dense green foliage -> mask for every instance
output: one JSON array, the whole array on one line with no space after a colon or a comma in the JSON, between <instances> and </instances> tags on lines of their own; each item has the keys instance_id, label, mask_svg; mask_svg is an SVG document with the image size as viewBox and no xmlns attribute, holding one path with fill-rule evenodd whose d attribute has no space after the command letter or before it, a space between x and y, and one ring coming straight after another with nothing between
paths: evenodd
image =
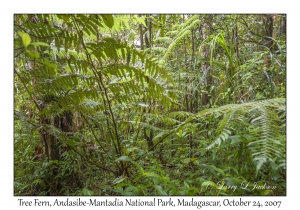
<instances>
[{"instance_id":1,"label":"dense green foliage","mask_svg":"<svg viewBox=\"0 0 300 210\"><path fill-rule=\"evenodd\" d=\"M286 84L285 15L100 15L20 15L14 16L14 146L14 195L286 195L286 139L285 90ZM265 188L252 190L259 185ZM232 186L239 186L234 191Z\"/></svg>"}]
</instances>

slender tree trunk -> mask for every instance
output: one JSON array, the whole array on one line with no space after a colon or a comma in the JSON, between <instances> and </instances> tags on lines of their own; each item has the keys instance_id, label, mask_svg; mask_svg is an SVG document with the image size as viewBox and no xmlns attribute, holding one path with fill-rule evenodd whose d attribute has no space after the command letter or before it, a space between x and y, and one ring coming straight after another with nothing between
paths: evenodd
<instances>
[{"instance_id":1,"label":"slender tree trunk","mask_svg":"<svg viewBox=\"0 0 300 210\"><path fill-rule=\"evenodd\" d=\"M144 46L143 33L143 25L141 24L139 24L139 28L140 38L140 42L141 50L144 50ZM142 17L142 15L140 14L137 16Z\"/></svg>"},{"instance_id":2,"label":"slender tree trunk","mask_svg":"<svg viewBox=\"0 0 300 210\"><path fill-rule=\"evenodd\" d=\"M210 68L210 66L209 62L203 62L202 65L202 70L203 80L201 86L202 84L202 89L204 90L201 94L201 104L202 106L209 105L209 103L210 97L208 93L211 85L212 80L209 68ZM210 32L210 16L209 18L205 18L205 19L201 27L200 28L200 32L203 40L205 40L209 34ZM209 50L208 46L205 45L203 48L201 57L203 58L201 59L209 59Z\"/></svg>"},{"instance_id":3,"label":"slender tree trunk","mask_svg":"<svg viewBox=\"0 0 300 210\"><path fill-rule=\"evenodd\" d=\"M273 48L274 42L272 38L273 38L273 16L275 15L269 14L268 14L264 16L265 30L266 35L265 42L265 46L269 47L268 48L272 50Z\"/></svg>"},{"instance_id":4,"label":"slender tree trunk","mask_svg":"<svg viewBox=\"0 0 300 210\"><path fill-rule=\"evenodd\" d=\"M150 14L149 16L149 44L151 48L152 46L152 19Z\"/></svg>"},{"instance_id":5,"label":"slender tree trunk","mask_svg":"<svg viewBox=\"0 0 300 210\"><path fill-rule=\"evenodd\" d=\"M238 34L238 30L237 23L236 23L234 28L233 29L233 41L235 48L234 46L235 52L235 62L239 62L239 45Z\"/></svg>"},{"instance_id":6,"label":"slender tree trunk","mask_svg":"<svg viewBox=\"0 0 300 210\"><path fill-rule=\"evenodd\" d=\"M191 104L191 112L197 112L198 108L198 90L193 88L191 93L194 97ZM195 32L193 29L192 34L192 52L190 68L194 70L192 71L195 71L194 64L195 61L194 56L195 52L194 54L195 48ZM195 72L195 75L197 75L197 72Z\"/></svg>"},{"instance_id":7,"label":"slender tree trunk","mask_svg":"<svg viewBox=\"0 0 300 210\"><path fill-rule=\"evenodd\" d=\"M275 15L269 14L265 15L264 14L265 32L265 45L269 50L272 55L274 52L273 30L273 16ZM268 54L264 56L265 65L266 69L265 74L265 79L266 83L268 83L270 87L270 97L273 98L274 88L272 82L272 73L271 69L272 61L270 56L269 53Z\"/></svg>"},{"instance_id":8,"label":"slender tree trunk","mask_svg":"<svg viewBox=\"0 0 300 210\"><path fill-rule=\"evenodd\" d=\"M146 17L145 22L147 27L145 35L145 40L146 48L150 48L150 35L149 37L150 31L149 33L150 29L150 24L148 24L149 15L146 15Z\"/></svg>"},{"instance_id":9,"label":"slender tree trunk","mask_svg":"<svg viewBox=\"0 0 300 210\"><path fill-rule=\"evenodd\" d=\"M282 16L280 30L281 28L281 34L286 35L286 16L284 13Z\"/></svg>"},{"instance_id":10,"label":"slender tree trunk","mask_svg":"<svg viewBox=\"0 0 300 210\"><path fill-rule=\"evenodd\" d=\"M238 67L240 61L239 60L239 46L238 29L237 22L235 22L235 25L233 29L232 30L232 34L234 47L235 55L235 62ZM233 96L236 98L234 102L235 103L237 103L241 95L242 96L244 93L242 88L241 91L239 95ZM242 80L240 76L238 74L238 81L236 82L236 86L242 85L241 84L241 80Z\"/></svg>"},{"instance_id":11,"label":"slender tree trunk","mask_svg":"<svg viewBox=\"0 0 300 210\"><path fill-rule=\"evenodd\" d=\"M273 50L273 19L273 15L267 14L268 15L264 15L265 33L265 41L264 45L269 49L272 54ZM269 70L271 65L271 60L269 54L268 54L266 55L265 56L265 64L267 68L267 70Z\"/></svg>"},{"instance_id":12,"label":"slender tree trunk","mask_svg":"<svg viewBox=\"0 0 300 210\"><path fill-rule=\"evenodd\" d=\"M187 76L186 81L186 89L185 93L186 109L187 113L189 110L189 95L188 97L189 93L188 85L189 83L189 79ZM184 49L184 67L182 67L186 70L184 71L187 71L187 56L186 41L184 37L183 41ZM182 20L183 24L185 22L185 18L183 14L182 16Z\"/></svg>"}]
</instances>

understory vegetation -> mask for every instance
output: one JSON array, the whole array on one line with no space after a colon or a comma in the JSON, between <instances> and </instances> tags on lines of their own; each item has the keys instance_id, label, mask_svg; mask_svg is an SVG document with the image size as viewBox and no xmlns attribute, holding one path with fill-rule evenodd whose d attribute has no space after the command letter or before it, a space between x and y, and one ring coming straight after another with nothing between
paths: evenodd
<instances>
[{"instance_id":1,"label":"understory vegetation","mask_svg":"<svg viewBox=\"0 0 300 210\"><path fill-rule=\"evenodd\" d=\"M98 14L81 15L29 14L16 14L14 18L14 195L30 195L170 195L286 195L286 15L276 14L244 15L142 14L122 15Z\"/></svg>"}]
</instances>

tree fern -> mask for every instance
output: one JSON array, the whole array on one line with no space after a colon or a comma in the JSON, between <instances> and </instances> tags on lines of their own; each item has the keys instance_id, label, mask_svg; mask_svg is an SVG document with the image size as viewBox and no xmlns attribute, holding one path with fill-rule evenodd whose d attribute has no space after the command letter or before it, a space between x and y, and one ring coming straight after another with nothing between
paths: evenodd
<instances>
[{"instance_id":1,"label":"tree fern","mask_svg":"<svg viewBox=\"0 0 300 210\"><path fill-rule=\"evenodd\" d=\"M248 142L246 149L250 150L252 158L256 166L257 173L261 169L262 165L270 160L278 158L281 160L284 159L285 147L285 133L284 122L281 121L279 114L285 110L285 98L277 98L268 100L239 104L232 104L201 111L195 117L198 119L203 119L208 115L212 115L219 114L223 115L223 119L219 123L217 131L219 134L217 138L207 148L208 150L229 140L230 135L232 132L239 133L239 128L241 125L249 127L249 133L251 136L251 142Z\"/></svg>"},{"instance_id":2,"label":"tree fern","mask_svg":"<svg viewBox=\"0 0 300 210\"><path fill-rule=\"evenodd\" d=\"M28 16L17 15L15 24L19 31L16 43L16 52L21 53L26 64L17 66L15 70L17 78L24 82L28 95L34 95L33 99L37 108L36 112L40 119L40 133L46 145L54 145L56 141L64 141L64 133L73 129L66 122L66 112L71 117L73 112L79 112L88 124L95 139L102 146L97 137L102 130L91 126L91 121L97 126L105 124L107 128L105 135L109 145L114 148L111 152L115 156L121 156L124 151L122 141L125 136L121 134L127 127L119 120L123 117L117 113L128 104L156 100L162 105L169 107L176 99L176 95L170 90L164 88L173 83L170 72L159 65L157 59L141 51L137 50L125 42L111 38L99 36L98 31L106 27L111 28L114 24L113 17L109 15L78 15ZM140 126L159 133L159 128L141 121ZM116 166L121 174L125 169L123 163ZM67 138L66 141L75 149L73 139ZM53 129L47 129L50 125L57 131L62 128L60 132L53 132ZM36 41L43 43L38 47L32 43ZM56 122L52 126L50 122L54 116ZM95 115L100 117L96 120L88 116ZM53 158L49 152L48 158ZM27 22L21 20L28 18ZM144 21L139 18L138 22ZM29 71L23 70L27 68Z\"/></svg>"}]
</instances>

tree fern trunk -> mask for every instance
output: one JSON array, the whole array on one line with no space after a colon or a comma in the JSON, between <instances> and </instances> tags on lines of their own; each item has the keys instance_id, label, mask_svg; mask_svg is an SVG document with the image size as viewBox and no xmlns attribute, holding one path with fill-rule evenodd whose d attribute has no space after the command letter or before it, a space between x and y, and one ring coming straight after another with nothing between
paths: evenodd
<instances>
[{"instance_id":1,"label":"tree fern trunk","mask_svg":"<svg viewBox=\"0 0 300 210\"><path fill-rule=\"evenodd\" d=\"M63 149L62 151L62 143L59 139L59 137L55 135L50 133L49 130L43 129L41 132L41 136L44 143L44 145L47 158L48 156L48 161L58 161L56 162L57 163L53 162L49 165L49 169L50 176L49 180L47 180L49 187L49 191L50 195L58 195L60 190L59 181L56 177L58 173L59 167L59 160L60 162ZM69 112L65 112L60 116L55 116L53 120L50 119L52 118L42 117L40 122L42 126L46 127L47 125L54 126L54 127L59 129L63 132L71 132L72 130L72 113L68 111Z\"/></svg>"}]
</instances>

